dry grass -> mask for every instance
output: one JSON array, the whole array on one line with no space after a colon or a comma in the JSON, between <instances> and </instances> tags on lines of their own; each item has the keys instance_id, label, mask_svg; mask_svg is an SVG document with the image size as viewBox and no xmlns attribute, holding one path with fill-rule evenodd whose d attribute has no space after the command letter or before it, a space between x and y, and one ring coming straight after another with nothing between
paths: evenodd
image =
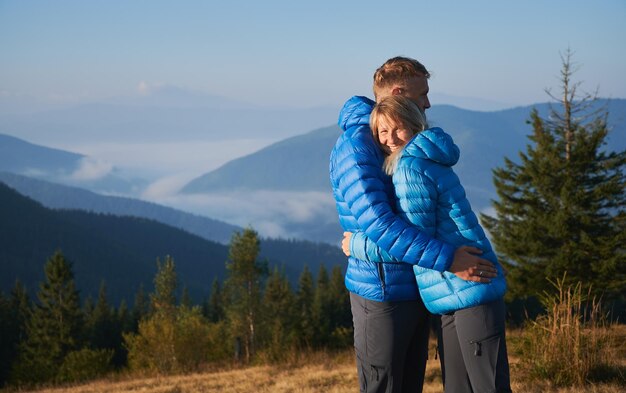
<instances>
[{"instance_id":1,"label":"dry grass","mask_svg":"<svg viewBox=\"0 0 626 393\"><path fill-rule=\"evenodd\" d=\"M83 385L38 390L37 393L115 393L134 392L149 393L190 393L221 392L236 393L261 392L284 393L294 392L302 393L323 392L327 393L358 392L358 385L354 357L352 351L346 351L338 354L317 353L295 358L287 365L258 366L207 371L202 373L173 376L160 376L114 375L107 380L97 381ZM588 385L582 388L557 388L544 381L530 381L520 368L520 359L513 349L510 356L513 391L517 393L580 393L584 392L599 393L620 393L626 390L626 383L623 379L611 384ZM438 362L432 355L427 367L425 393L442 393L440 370ZM615 327L622 343L626 343L626 326L622 325ZM519 331L508 332L510 345L514 347L521 334ZM622 345L618 354L622 368L626 367L626 347ZM434 353L431 347L430 355Z\"/></svg>"}]
</instances>

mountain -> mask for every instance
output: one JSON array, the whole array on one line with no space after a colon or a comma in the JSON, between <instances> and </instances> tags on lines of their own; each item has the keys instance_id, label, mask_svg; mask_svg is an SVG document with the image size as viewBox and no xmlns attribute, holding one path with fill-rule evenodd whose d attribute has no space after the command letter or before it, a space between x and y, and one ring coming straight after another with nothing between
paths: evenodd
<instances>
[{"instance_id":1,"label":"mountain","mask_svg":"<svg viewBox=\"0 0 626 393\"><path fill-rule=\"evenodd\" d=\"M0 172L0 180L23 195L30 197L46 207L53 209L73 209L122 216L133 216L150 219L181 229L209 240L228 245L234 232L243 230L240 227L206 217L188 213L172 208L132 198L100 195L84 189L62 185L5 172Z\"/></svg>"},{"instance_id":2,"label":"mountain","mask_svg":"<svg viewBox=\"0 0 626 393\"><path fill-rule=\"evenodd\" d=\"M331 106L306 108L280 107L269 107L263 103L248 103L171 86L144 88L141 95L116 98L32 113L0 114L0 131L26 139L46 144L70 141L77 143L109 142L113 143L174 142L211 139L228 140L247 138L262 138L276 140L307 131L335 121L337 108Z\"/></svg>"},{"instance_id":3,"label":"mountain","mask_svg":"<svg viewBox=\"0 0 626 393\"><path fill-rule=\"evenodd\" d=\"M0 168L3 170L18 173L30 173L34 174L46 172L50 175L65 176L69 175L78 169L80 162L86 156L61 150L35 145L14 137L7 135L0 134Z\"/></svg>"},{"instance_id":4,"label":"mountain","mask_svg":"<svg viewBox=\"0 0 626 393\"><path fill-rule=\"evenodd\" d=\"M197 194L218 192L224 190L255 190L310 191L331 192L328 177L328 156L341 130L336 126L314 130L304 135L292 137L267 147L253 154L231 161L217 169L194 179L182 188L180 192ZM495 194L492 182L491 170L503 164L504 156L516 161L519 151L524 150L532 129L527 123L532 108L536 108L542 116L548 116L549 104L536 105L491 112L472 111L446 105L433 106L427 113L430 125L440 126L450 133L461 150L461 158L455 169L459 175L473 204L479 209L487 208ZM614 99L598 101L596 108L605 105L609 113L609 124L612 128L607 149L622 150L626 148L626 99Z\"/></svg>"},{"instance_id":5,"label":"mountain","mask_svg":"<svg viewBox=\"0 0 626 393\"><path fill-rule=\"evenodd\" d=\"M262 232L267 228L275 234L337 244L341 238L342 229L339 225L328 178L328 160L330 152L341 130L336 126L314 130L304 135L289 138L254 153L231 161L215 170L194 179L181 189L180 198L207 199L202 211L214 218L232 222L251 223ZM445 105L433 106L427 113L431 125L440 126L452 135L461 150L460 162L454 167L461 180L474 210L488 212L491 208L491 200L497 198L492 181L492 170L503 165L505 157L517 161L529 142L527 137L533 130L527 122L534 107L541 115L548 116L549 104L533 105L492 112L471 111ZM610 131L605 149L617 151L626 149L626 100L622 99L600 100L594 110L606 104Z\"/></svg>"},{"instance_id":6,"label":"mountain","mask_svg":"<svg viewBox=\"0 0 626 393\"><path fill-rule=\"evenodd\" d=\"M77 285L83 297L96 296L101 281L105 280L112 302L118 302L123 299L130 303L141 283L149 291L156 268L156 258L164 259L167 254L174 258L181 286L187 286L192 297L198 301L208 295L213 278L224 278L228 250L226 246L152 220L134 217L126 217L72 210L53 210L47 208L0 182L0 251L0 290L9 291L18 279L33 293L43 278L43 266L48 257L60 249L68 259L72 261ZM322 263L328 267L344 263L345 258L338 248L328 245L305 242L261 239L261 258L267 259L271 265L283 265L290 280L295 284L305 262L315 272Z\"/></svg>"},{"instance_id":7,"label":"mountain","mask_svg":"<svg viewBox=\"0 0 626 393\"><path fill-rule=\"evenodd\" d=\"M193 180L182 189L181 193L199 193L224 190L250 189L259 190L317 191L321 190L330 191L330 184L328 174L328 160L331 149L340 133L338 125L315 130L305 134L286 139L247 156L229 162L218 169Z\"/></svg>"},{"instance_id":8,"label":"mountain","mask_svg":"<svg viewBox=\"0 0 626 393\"><path fill-rule=\"evenodd\" d=\"M12 136L0 134L0 171L4 171L81 187L108 193L134 194L148 183L144 180L135 178L129 179L122 175L118 169L108 164L83 155L33 144Z\"/></svg>"}]
</instances>

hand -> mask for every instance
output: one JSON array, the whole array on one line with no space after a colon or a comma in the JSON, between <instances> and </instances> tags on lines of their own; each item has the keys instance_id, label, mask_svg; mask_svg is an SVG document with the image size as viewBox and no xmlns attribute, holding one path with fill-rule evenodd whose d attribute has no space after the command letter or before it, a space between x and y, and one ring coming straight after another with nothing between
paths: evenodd
<instances>
[{"instance_id":1,"label":"hand","mask_svg":"<svg viewBox=\"0 0 626 393\"><path fill-rule=\"evenodd\" d=\"M460 278L469 281L487 283L491 281L490 278L497 277L497 271L493 263L485 259L476 256L476 254L481 254L482 250L474 247L466 246L462 246L455 251L454 258L449 270Z\"/></svg>"},{"instance_id":2,"label":"hand","mask_svg":"<svg viewBox=\"0 0 626 393\"><path fill-rule=\"evenodd\" d=\"M342 240L342 249L344 253L346 256L350 256L350 246L351 238L353 234L350 232L344 232L343 234L344 236Z\"/></svg>"}]
</instances>

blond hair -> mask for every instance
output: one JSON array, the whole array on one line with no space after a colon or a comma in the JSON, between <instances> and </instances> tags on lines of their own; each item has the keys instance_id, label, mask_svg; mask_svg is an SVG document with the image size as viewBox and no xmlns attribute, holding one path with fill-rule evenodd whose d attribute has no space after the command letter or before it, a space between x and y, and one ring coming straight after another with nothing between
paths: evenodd
<instances>
[{"instance_id":1,"label":"blond hair","mask_svg":"<svg viewBox=\"0 0 626 393\"><path fill-rule=\"evenodd\" d=\"M374 74L373 81L373 90L376 101L386 95L390 95L389 89L398 84L403 84L408 80L415 77L421 77L430 78L430 74L423 64L414 59L399 56L387 60L383 65L378 68Z\"/></svg>"},{"instance_id":2,"label":"blond hair","mask_svg":"<svg viewBox=\"0 0 626 393\"><path fill-rule=\"evenodd\" d=\"M370 125L374 138L382 149L379 138L379 129L381 121L385 121L388 123L394 123L403 127L411 131L413 136L426 129L428 126L425 115L414 102L404 96L396 95L382 98L380 102L376 103L370 115ZM384 161L383 168L386 173L390 175L394 173L401 154L404 148L388 154Z\"/></svg>"}]
</instances>

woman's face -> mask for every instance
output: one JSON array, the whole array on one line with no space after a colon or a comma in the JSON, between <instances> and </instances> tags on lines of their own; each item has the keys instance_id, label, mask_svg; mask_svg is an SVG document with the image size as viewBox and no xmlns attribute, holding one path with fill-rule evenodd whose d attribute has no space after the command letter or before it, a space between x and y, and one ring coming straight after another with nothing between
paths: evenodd
<instances>
[{"instance_id":1,"label":"woman's face","mask_svg":"<svg viewBox=\"0 0 626 393\"><path fill-rule=\"evenodd\" d=\"M407 142L411 140L414 134L410 129L403 124L388 118L383 118L379 121L378 134L379 143L388 154L402 148Z\"/></svg>"}]
</instances>

